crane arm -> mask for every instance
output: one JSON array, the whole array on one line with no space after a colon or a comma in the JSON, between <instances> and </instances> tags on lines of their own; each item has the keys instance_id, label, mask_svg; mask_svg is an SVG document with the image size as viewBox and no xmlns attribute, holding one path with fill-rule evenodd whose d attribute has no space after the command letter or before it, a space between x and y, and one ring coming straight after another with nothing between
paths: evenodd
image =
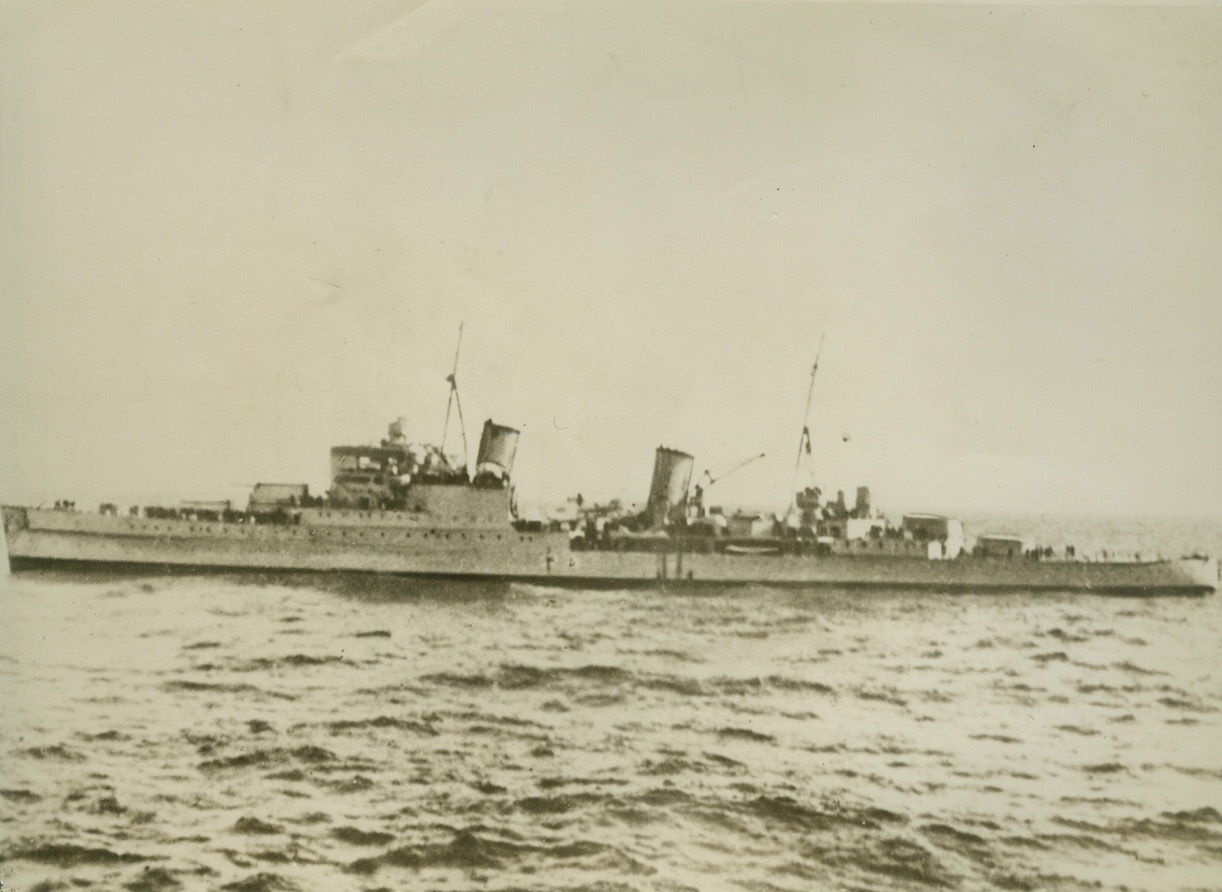
<instances>
[{"instance_id":1,"label":"crane arm","mask_svg":"<svg viewBox=\"0 0 1222 892\"><path fill-rule=\"evenodd\" d=\"M761 453L743 460L733 465L723 472L719 472L715 477L708 469L704 471L702 479L707 477L709 486L727 477L751 463L765 457L766 453Z\"/></svg>"}]
</instances>

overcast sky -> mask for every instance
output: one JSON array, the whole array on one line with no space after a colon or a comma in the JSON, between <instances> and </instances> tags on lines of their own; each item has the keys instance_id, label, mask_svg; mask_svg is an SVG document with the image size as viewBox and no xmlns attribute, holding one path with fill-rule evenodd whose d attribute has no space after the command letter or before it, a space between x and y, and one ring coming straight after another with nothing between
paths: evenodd
<instances>
[{"instance_id":1,"label":"overcast sky","mask_svg":"<svg viewBox=\"0 0 1222 892\"><path fill-rule=\"evenodd\" d=\"M412 440L439 441L458 324L466 322L458 377L472 450L484 417L522 428L517 477L524 498L644 498L657 445L686 449L714 473L761 451L769 455L709 490L710 501L786 504L814 352L826 334L812 415L816 470L825 490L871 484L876 504L892 508L1222 515L1222 9L1205 7L985 6L765 3L43 2L0 5L0 499L211 497L260 480L325 485L330 444L375 441L403 414Z\"/></svg>"}]
</instances>

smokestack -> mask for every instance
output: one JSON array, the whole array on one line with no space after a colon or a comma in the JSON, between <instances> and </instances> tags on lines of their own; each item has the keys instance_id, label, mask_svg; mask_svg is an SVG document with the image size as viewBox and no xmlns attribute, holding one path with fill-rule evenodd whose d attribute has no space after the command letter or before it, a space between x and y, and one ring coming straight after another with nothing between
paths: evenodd
<instances>
[{"instance_id":1,"label":"smokestack","mask_svg":"<svg viewBox=\"0 0 1222 892\"><path fill-rule=\"evenodd\" d=\"M507 476L512 469L520 432L514 429L496 424L489 418L484 425L477 454L476 473L483 471L499 472L499 476Z\"/></svg>"},{"instance_id":2,"label":"smokestack","mask_svg":"<svg viewBox=\"0 0 1222 892\"><path fill-rule=\"evenodd\" d=\"M660 446L656 451L654 467L647 510L651 526L658 527L665 523L672 508L682 503L686 498L694 463L694 457L684 452Z\"/></svg>"}]
</instances>

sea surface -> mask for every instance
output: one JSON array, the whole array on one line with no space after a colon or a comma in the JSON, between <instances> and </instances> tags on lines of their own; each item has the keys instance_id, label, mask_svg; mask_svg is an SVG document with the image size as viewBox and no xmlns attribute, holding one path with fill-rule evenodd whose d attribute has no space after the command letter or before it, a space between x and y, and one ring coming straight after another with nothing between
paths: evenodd
<instances>
[{"instance_id":1,"label":"sea surface","mask_svg":"<svg viewBox=\"0 0 1222 892\"><path fill-rule=\"evenodd\" d=\"M1125 598L1078 594L945 595L733 588L714 591L582 591L509 584L454 584L359 577L214 576L152 577L32 573L0 577L0 878L5 892L64 890L561 890L1146 890L1222 889L1222 597ZM1085 520L1043 523L1043 536L1149 553L1222 552L1222 523Z\"/></svg>"}]
</instances>

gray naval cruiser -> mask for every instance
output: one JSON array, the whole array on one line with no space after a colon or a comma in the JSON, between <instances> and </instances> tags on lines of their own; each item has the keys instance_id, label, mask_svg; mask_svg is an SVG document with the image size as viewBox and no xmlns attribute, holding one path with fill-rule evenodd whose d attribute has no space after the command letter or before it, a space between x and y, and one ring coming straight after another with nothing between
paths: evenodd
<instances>
[{"instance_id":1,"label":"gray naval cruiser","mask_svg":"<svg viewBox=\"0 0 1222 892\"><path fill-rule=\"evenodd\" d=\"M79 511L71 501L48 507L2 506L9 562L13 572L39 568L111 568L130 572L237 571L377 573L436 578L487 579L582 587L748 585L973 592L1053 590L1145 595L1211 593L1219 581L1218 562L1200 555L1177 559L1089 560L1068 549L1052 552L1015 535L980 535L970 545L958 520L938 515L907 515L894 524L871 509L869 490L861 487L852 508L810 486L795 495L788 512L771 516L705 509L701 485L692 486L693 455L663 446L657 449L648 499L642 511L625 510L620 502L587 506L580 499L564 519L528 519L518 512L511 475L520 431L489 420L484 424L473 472L439 447L408 443L400 419L377 446L337 446L331 449L331 485L325 495L313 496L305 484L256 484L244 509L225 502L184 502L174 507L101 505L98 511Z\"/></svg>"}]
</instances>

